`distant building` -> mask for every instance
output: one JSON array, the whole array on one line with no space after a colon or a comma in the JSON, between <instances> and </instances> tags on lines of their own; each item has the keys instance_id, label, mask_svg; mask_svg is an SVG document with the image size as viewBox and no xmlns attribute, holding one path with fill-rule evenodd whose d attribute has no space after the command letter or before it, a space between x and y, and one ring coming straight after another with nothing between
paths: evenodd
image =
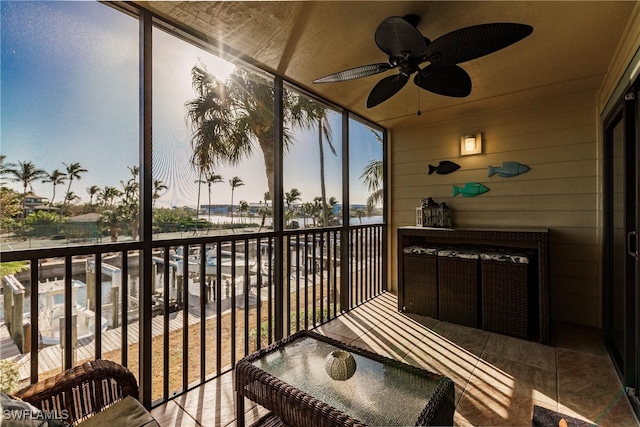
<instances>
[{"instance_id":1,"label":"distant building","mask_svg":"<svg viewBox=\"0 0 640 427\"><path fill-rule=\"evenodd\" d=\"M49 202L48 198L36 195L37 194L29 193L25 196L24 204L25 216L38 211L58 211L58 208L53 207L48 204Z\"/></svg>"},{"instance_id":2,"label":"distant building","mask_svg":"<svg viewBox=\"0 0 640 427\"><path fill-rule=\"evenodd\" d=\"M192 207L188 206L184 205L186 206L176 207L178 206L172 206L172 209L177 210L181 210L189 212L193 212L196 210Z\"/></svg>"},{"instance_id":3,"label":"distant building","mask_svg":"<svg viewBox=\"0 0 640 427\"><path fill-rule=\"evenodd\" d=\"M226 214L230 211L228 205L216 204L211 205L207 204L203 204L201 205L200 206L200 211L204 213L219 214Z\"/></svg>"}]
</instances>

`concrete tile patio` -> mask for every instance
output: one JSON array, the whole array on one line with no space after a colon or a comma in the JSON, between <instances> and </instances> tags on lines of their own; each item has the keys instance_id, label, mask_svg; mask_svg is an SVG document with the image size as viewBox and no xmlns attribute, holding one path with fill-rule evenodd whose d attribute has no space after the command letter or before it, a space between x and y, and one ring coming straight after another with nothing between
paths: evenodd
<instances>
[{"instance_id":1,"label":"concrete tile patio","mask_svg":"<svg viewBox=\"0 0 640 427\"><path fill-rule=\"evenodd\" d=\"M623 394L623 390L597 330L565 324L554 327L554 343L549 346L422 317L405 315L397 312L397 298L394 294L386 293L316 329L320 333L450 377L456 385L456 410L453 423L458 426L530 426L534 404L606 427L635 427L640 426ZM154 409L152 414L162 426L235 426L235 395L232 371ZM247 400L245 404L248 425L266 413L265 409Z\"/></svg>"}]
</instances>

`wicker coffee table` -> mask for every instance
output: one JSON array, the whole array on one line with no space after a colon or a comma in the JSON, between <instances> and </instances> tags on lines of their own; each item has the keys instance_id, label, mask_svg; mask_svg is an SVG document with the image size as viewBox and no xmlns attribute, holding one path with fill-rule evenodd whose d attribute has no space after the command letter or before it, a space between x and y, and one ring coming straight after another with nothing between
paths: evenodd
<instances>
[{"instance_id":1,"label":"wicker coffee table","mask_svg":"<svg viewBox=\"0 0 640 427\"><path fill-rule=\"evenodd\" d=\"M239 361L236 366L237 426L244 426L244 396L270 410L282 419L285 425L304 427L317 427L382 425L389 426L424 425L453 425L454 401L454 384L449 378L361 349L309 331L301 331ZM357 368L354 375L346 381L335 381L325 372L325 359L333 350L347 350L354 356Z\"/></svg>"}]
</instances>

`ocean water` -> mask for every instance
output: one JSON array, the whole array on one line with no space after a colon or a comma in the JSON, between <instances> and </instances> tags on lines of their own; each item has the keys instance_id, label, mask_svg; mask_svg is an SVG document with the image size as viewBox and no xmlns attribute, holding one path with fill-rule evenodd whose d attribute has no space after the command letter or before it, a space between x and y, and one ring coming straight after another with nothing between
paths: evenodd
<instances>
[{"instance_id":1,"label":"ocean water","mask_svg":"<svg viewBox=\"0 0 640 427\"><path fill-rule=\"evenodd\" d=\"M208 221L214 224L220 224L231 223L231 216L229 215L211 214L210 218L207 214L201 214L197 217L202 220ZM383 219L381 215L376 215L372 216L363 216L361 219L357 218L350 218L350 225L357 225L362 224L364 225L382 223ZM248 224L253 223L260 224L262 220L262 217L258 215L250 216L245 216L233 215L233 224ZM292 220L298 222L302 228L306 223L308 228L313 225L313 220L308 217L302 217L293 217ZM270 217L265 217L265 226L271 225L272 221Z\"/></svg>"}]
</instances>

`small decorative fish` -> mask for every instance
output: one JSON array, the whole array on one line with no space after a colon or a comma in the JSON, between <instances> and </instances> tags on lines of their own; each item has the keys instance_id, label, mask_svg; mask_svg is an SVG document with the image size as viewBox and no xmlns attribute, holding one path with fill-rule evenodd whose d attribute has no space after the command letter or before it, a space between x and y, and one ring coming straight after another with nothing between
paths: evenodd
<instances>
[{"instance_id":1,"label":"small decorative fish","mask_svg":"<svg viewBox=\"0 0 640 427\"><path fill-rule=\"evenodd\" d=\"M446 160L444 161L440 161L438 166L429 165L429 170L428 174L436 173L441 175L448 174L455 171L460 168L459 164Z\"/></svg>"},{"instance_id":2,"label":"small decorative fish","mask_svg":"<svg viewBox=\"0 0 640 427\"><path fill-rule=\"evenodd\" d=\"M479 183L471 182L467 182L463 187L453 186L453 196L460 194L465 197L473 197L485 193L490 189Z\"/></svg>"},{"instance_id":3,"label":"small decorative fish","mask_svg":"<svg viewBox=\"0 0 640 427\"><path fill-rule=\"evenodd\" d=\"M502 167L498 167L488 166L488 176L490 177L495 174L501 177L511 177L519 175L525 173L531 169L527 166L514 161L508 161L503 163Z\"/></svg>"}]
</instances>

